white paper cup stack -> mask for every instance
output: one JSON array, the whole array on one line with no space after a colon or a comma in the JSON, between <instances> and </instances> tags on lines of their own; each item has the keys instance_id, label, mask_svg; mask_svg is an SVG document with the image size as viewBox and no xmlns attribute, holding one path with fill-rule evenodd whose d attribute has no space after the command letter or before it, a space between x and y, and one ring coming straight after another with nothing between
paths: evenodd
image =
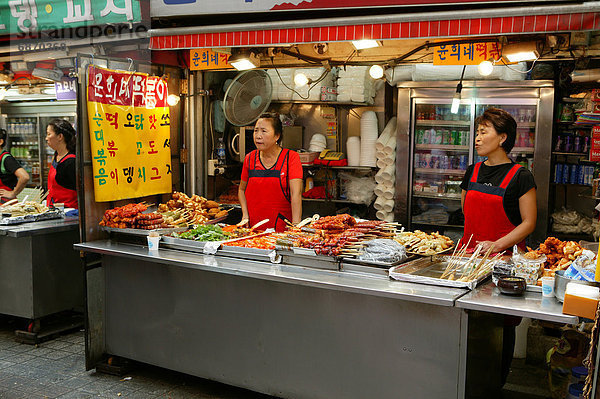
<instances>
[{"instance_id":1,"label":"white paper cup stack","mask_svg":"<svg viewBox=\"0 0 600 399\"><path fill-rule=\"evenodd\" d=\"M361 129L361 141L360 166L376 167L376 151L375 146L378 136L378 121L375 112L371 111L366 111L362 114L360 123Z\"/></svg>"},{"instance_id":2,"label":"white paper cup stack","mask_svg":"<svg viewBox=\"0 0 600 399\"><path fill-rule=\"evenodd\" d=\"M352 136L347 139L346 145L348 164L350 166L360 166L361 144L360 137L356 136Z\"/></svg>"},{"instance_id":3,"label":"white paper cup stack","mask_svg":"<svg viewBox=\"0 0 600 399\"><path fill-rule=\"evenodd\" d=\"M316 133L311 138L311 140L309 144L309 151L312 152L320 152L327 148L327 141L326 137L322 134Z\"/></svg>"}]
</instances>

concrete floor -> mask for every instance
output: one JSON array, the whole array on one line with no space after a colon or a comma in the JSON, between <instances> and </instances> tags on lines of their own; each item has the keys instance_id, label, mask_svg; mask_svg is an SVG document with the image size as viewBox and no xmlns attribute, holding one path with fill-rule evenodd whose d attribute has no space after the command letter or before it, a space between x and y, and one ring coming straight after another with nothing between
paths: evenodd
<instances>
[{"instance_id":1,"label":"concrete floor","mask_svg":"<svg viewBox=\"0 0 600 399\"><path fill-rule=\"evenodd\" d=\"M0 316L0 399L46 399L51 398L72 399L107 398L150 399L154 398L177 399L276 399L272 397L191 376L143 364L136 364L133 371L121 377L85 371L84 354L84 331L73 332L36 346L16 343L13 331L19 327L19 320ZM515 360L508 381L502 394L502 399L540 399L550 397L544 370L526 365L523 360Z\"/></svg>"}]
</instances>

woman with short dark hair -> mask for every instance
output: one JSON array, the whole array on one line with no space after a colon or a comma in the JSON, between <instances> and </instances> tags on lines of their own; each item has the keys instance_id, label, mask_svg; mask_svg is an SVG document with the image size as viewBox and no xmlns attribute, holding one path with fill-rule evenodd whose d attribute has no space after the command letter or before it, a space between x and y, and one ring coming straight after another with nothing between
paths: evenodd
<instances>
[{"instance_id":1,"label":"woman with short dark hair","mask_svg":"<svg viewBox=\"0 0 600 399\"><path fill-rule=\"evenodd\" d=\"M513 148L516 136L517 123L508 112L497 108L489 108L475 120L476 128L475 147L479 156L488 157L485 161L469 166L461 183L462 193L462 206L465 217L465 227L462 241L465 245L472 236L469 247L473 249L476 245L481 245L484 254L490 247L494 253L510 249L516 244L523 248L525 238L535 230L537 216L536 193L536 186L532 172L513 162L507 155Z\"/></svg>"},{"instance_id":2,"label":"woman with short dark hair","mask_svg":"<svg viewBox=\"0 0 600 399\"><path fill-rule=\"evenodd\" d=\"M20 164L8 151L4 150L7 138L7 133L5 129L0 129L0 203L2 203L16 198L17 196L25 187L30 178L29 174L27 172Z\"/></svg>"},{"instance_id":3,"label":"woman with short dark hair","mask_svg":"<svg viewBox=\"0 0 600 399\"><path fill-rule=\"evenodd\" d=\"M76 144L76 133L73 127L69 121L62 119L54 119L48 124L46 132L46 142L55 152L48 175L48 194L47 201L48 207L57 203L63 203L66 208L78 208L76 185L76 164L75 160Z\"/></svg>"},{"instance_id":4,"label":"woman with short dark hair","mask_svg":"<svg viewBox=\"0 0 600 399\"><path fill-rule=\"evenodd\" d=\"M262 114L255 124L253 139L257 149L248 154L244 160L238 195L242 210L242 223L252 225L264 219L269 219L268 223L262 226L266 228L272 227L279 231L285 230L286 226L281 217L282 216L294 223L300 222L302 215L302 185L303 171L298 153L281 147L282 133L282 126L278 113Z\"/></svg>"}]
</instances>

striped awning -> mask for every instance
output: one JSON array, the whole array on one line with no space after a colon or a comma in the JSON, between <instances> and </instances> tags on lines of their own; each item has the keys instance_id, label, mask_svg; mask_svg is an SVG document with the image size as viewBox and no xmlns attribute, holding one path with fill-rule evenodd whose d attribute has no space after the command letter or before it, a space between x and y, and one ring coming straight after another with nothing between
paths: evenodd
<instances>
[{"instance_id":1,"label":"striped awning","mask_svg":"<svg viewBox=\"0 0 600 399\"><path fill-rule=\"evenodd\" d=\"M463 12L469 17L457 18L454 12L408 14L326 19L270 23L253 25L248 24L151 30L150 48L155 50L247 46L261 46L370 39L380 40L420 38L438 38L557 32L588 31L600 30L600 2L589 2L587 7L579 6L551 6L529 7Z\"/></svg>"}]
</instances>

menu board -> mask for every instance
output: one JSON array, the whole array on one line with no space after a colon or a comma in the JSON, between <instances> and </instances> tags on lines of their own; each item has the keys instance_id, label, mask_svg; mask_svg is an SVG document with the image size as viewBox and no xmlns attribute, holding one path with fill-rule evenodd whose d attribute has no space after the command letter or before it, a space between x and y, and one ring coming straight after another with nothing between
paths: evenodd
<instances>
[{"instance_id":1,"label":"menu board","mask_svg":"<svg viewBox=\"0 0 600 399\"><path fill-rule=\"evenodd\" d=\"M111 70L90 65L88 69L87 100L89 132L90 136L95 196L97 202L111 201L171 192L172 188L171 178L170 119L167 101L168 90L166 81L158 77L141 73Z\"/></svg>"}]
</instances>

